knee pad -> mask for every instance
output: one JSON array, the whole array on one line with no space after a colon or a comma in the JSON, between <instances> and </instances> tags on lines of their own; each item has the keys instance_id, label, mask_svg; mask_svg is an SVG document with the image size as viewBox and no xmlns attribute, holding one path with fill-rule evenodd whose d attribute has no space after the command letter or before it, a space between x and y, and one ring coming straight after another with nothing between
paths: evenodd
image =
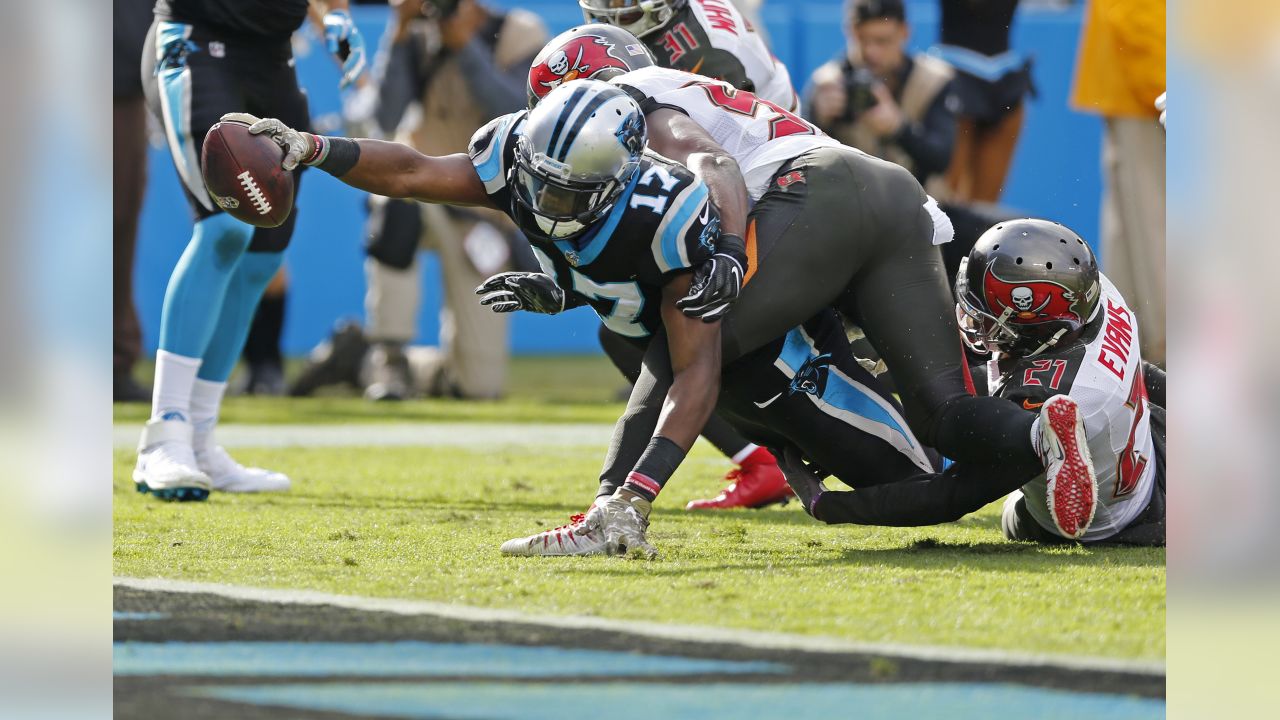
<instances>
[{"instance_id":1,"label":"knee pad","mask_svg":"<svg viewBox=\"0 0 1280 720\"><path fill-rule=\"evenodd\" d=\"M289 245L294 229L299 209L296 206L284 223L274 228L266 228L260 227L254 228L252 240L249 245L249 251L257 253L282 253Z\"/></svg>"},{"instance_id":2,"label":"knee pad","mask_svg":"<svg viewBox=\"0 0 1280 720\"><path fill-rule=\"evenodd\" d=\"M202 245L217 270L229 271L240 259L250 244L254 228L224 213L219 213L196 222L196 231L194 239Z\"/></svg>"},{"instance_id":3,"label":"knee pad","mask_svg":"<svg viewBox=\"0 0 1280 720\"><path fill-rule=\"evenodd\" d=\"M421 209L415 201L392 200L372 202L367 227L367 238L366 251L369 256L382 263L399 270L409 269L417 253L423 229Z\"/></svg>"}]
</instances>

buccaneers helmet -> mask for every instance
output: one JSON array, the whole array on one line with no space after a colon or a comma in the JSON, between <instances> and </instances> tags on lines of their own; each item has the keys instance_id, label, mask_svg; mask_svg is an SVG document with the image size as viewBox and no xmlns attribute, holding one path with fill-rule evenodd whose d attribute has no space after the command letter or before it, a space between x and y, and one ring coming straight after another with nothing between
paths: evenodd
<instances>
[{"instance_id":1,"label":"buccaneers helmet","mask_svg":"<svg viewBox=\"0 0 1280 720\"><path fill-rule=\"evenodd\" d=\"M639 37L643 37L661 29L670 22L677 12L687 5L687 0L578 0L585 20L589 22L603 23L619 27Z\"/></svg>"},{"instance_id":2,"label":"buccaneers helmet","mask_svg":"<svg viewBox=\"0 0 1280 720\"><path fill-rule=\"evenodd\" d=\"M637 170L647 139L644 116L635 100L619 87L599 81L586 80L552 90L529 114L517 143L509 183L513 189L513 202L532 215L540 231L548 237L562 239L578 235L609 212Z\"/></svg>"},{"instance_id":3,"label":"buccaneers helmet","mask_svg":"<svg viewBox=\"0 0 1280 720\"><path fill-rule=\"evenodd\" d=\"M578 79L606 80L617 75L656 64L654 56L635 36L620 28L599 24L590 24L573 28L557 36L547 43L534 59L530 69L527 85L528 104L530 109L544 96L562 84Z\"/></svg>"},{"instance_id":4,"label":"buccaneers helmet","mask_svg":"<svg viewBox=\"0 0 1280 720\"><path fill-rule=\"evenodd\" d=\"M957 316L965 342L978 353L995 352L1029 358L1074 337L1094 318L1099 309L1100 275L1092 250L1076 233L1057 223L1035 218L1002 222L984 233L961 264L956 280Z\"/></svg>"}]
</instances>

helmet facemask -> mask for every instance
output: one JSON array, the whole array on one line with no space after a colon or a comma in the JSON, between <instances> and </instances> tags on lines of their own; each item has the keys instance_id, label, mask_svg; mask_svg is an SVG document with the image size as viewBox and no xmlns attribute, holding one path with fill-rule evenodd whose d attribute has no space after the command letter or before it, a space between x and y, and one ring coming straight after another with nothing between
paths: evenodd
<instances>
[{"instance_id":1,"label":"helmet facemask","mask_svg":"<svg viewBox=\"0 0 1280 720\"><path fill-rule=\"evenodd\" d=\"M572 169L566 164L534 151L527 137L520 137L517 144L511 182L514 200L533 216L539 228L546 236L559 239L570 238L583 232L609 212L638 167L638 162L631 162L624 165L614 177L590 181L572 178Z\"/></svg>"},{"instance_id":2,"label":"helmet facemask","mask_svg":"<svg viewBox=\"0 0 1280 720\"><path fill-rule=\"evenodd\" d=\"M968 272L969 257L965 257L961 261L956 280L955 292L957 300L955 308L957 322L964 342L973 352L983 355L998 353L1023 357L1032 357L1056 345L1068 331L1067 327L1061 327L1046 338L1043 332L1037 332L1030 326L1015 325L1012 321L1015 314L1014 308L1007 308L998 316L987 310L984 303L972 291L969 285Z\"/></svg>"},{"instance_id":3,"label":"helmet facemask","mask_svg":"<svg viewBox=\"0 0 1280 720\"><path fill-rule=\"evenodd\" d=\"M664 0L579 0L585 21L602 23L619 27L641 38L662 28L671 21L675 14L675 3Z\"/></svg>"}]
</instances>

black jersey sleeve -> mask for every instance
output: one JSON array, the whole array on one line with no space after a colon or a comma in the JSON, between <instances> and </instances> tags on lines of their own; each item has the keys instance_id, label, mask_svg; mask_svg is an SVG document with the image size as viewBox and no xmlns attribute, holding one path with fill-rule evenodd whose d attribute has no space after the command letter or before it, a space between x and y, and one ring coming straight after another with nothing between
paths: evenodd
<instances>
[{"instance_id":1,"label":"black jersey sleeve","mask_svg":"<svg viewBox=\"0 0 1280 720\"><path fill-rule=\"evenodd\" d=\"M511 204L510 190L507 185L508 170L513 166L516 138L524 122L526 110L497 117L476 131L469 144L468 153L489 197L497 208L509 208Z\"/></svg>"},{"instance_id":2,"label":"black jersey sleeve","mask_svg":"<svg viewBox=\"0 0 1280 720\"><path fill-rule=\"evenodd\" d=\"M714 254L720 235L720 220L718 211L711 202L708 189L703 182L679 166L669 166L664 163L653 163L643 171L635 189L627 200L632 211L643 214L645 208L661 216L653 235L651 250L654 262L662 275L689 270L703 263Z\"/></svg>"}]
</instances>

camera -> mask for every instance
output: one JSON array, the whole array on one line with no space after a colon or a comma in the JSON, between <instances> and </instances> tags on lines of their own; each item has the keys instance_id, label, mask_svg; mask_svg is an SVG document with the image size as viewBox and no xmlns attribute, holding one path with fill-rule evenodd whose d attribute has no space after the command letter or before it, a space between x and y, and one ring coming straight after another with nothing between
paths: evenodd
<instances>
[{"instance_id":1,"label":"camera","mask_svg":"<svg viewBox=\"0 0 1280 720\"><path fill-rule=\"evenodd\" d=\"M843 122L854 122L863 113L875 106L878 102L873 92L873 88L882 82L867 68L846 65L843 74L846 92L846 106L843 114L839 119Z\"/></svg>"}]
</instances>

